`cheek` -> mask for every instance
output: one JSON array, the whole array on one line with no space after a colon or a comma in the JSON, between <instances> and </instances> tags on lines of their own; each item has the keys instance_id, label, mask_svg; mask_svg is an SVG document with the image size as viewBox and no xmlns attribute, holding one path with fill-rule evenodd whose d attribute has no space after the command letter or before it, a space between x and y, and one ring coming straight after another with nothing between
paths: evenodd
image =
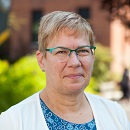
<instances>
[{"instance_id":1,"label":"cheek","mask_svg":"<svg viewBox=\"0 0 130 130\"><path fill-rule=\"evenodd\" d=\"M61 65L57 64L57 62L50 61L49 64L46 64L47 71L45 72L48 74L52 77L56 78L56 77L60 76L61 72Z\"/></svg>"},{"instance_id":2,"label":"cheek","mask_svg":"<svg viewBox=\"0 0 130 130\"><path fill-rule=\"evenodd\" d=\"M89 60L89 65L91 69L93 69L94 61L94 57L92 56Z\"/></svg>"},{"instance_id":3,"label":"cheek","mask_svg":"<svg viewBox=\"0 0 130 130\"><path fill-rule=\"evenodd\" d=\"M94 60L90 59L86 62L84 62L83 67L87 75L91 75L93 68Z\"/></svg>"}]
</instances>

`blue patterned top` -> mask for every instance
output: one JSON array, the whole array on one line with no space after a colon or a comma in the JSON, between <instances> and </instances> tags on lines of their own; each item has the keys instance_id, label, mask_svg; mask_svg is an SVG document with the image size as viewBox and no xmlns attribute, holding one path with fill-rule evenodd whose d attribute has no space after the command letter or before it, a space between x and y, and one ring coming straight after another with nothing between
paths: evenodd
<instances>
[{"instance_id":1,"label":"blue patterned top","mask_svg":"<svg viewBox=\"0 0 130 130\"><path fill-rule=\"evenodd\" d=\"M91 121L87 123L82 124L78 124L72 123L62 119L56 115L48 108L44 102L40 99L41 106L46 122L49 129L50 130L96 130L96 126L94 118L92 121Z\"/></svg>"}]
</instances>

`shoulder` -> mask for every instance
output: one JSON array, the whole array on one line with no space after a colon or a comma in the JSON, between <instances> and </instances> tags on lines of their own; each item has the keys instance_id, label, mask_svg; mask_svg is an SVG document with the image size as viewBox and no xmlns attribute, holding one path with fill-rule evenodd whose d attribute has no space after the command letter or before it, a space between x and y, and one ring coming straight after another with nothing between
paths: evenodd
<instances>
[{"instance_id":1,"label":"shoulder","mask_svg":"<svg viewBox=\"0 0 130 130\"><path fill-rule=\"evenodd\" d=\"M100 96L91 94L85 93L86 96L93 110L93 111L96 115L100 115L101 119L102 117L102 122L103 120L105 121L106 119L117 123L117 122L123 126L123 128L127 129L126 128L128 127L128 119L125 111L122 106L115 101L109 100Z\"/></svg>"},{"instance_id":2,"label":"shoulder","mask_svg":"<svg viewBox=\"0 0 130 130\"><path fill-rule=\"evenodd\" d=\"M119 104L115 101L109 100L103 97L96 95L85 93L86 97L87 97L89 102L91 103L89 104L95 104L95 106L100 107L100 110L102 105L103 109L105 107L106 109L110 109L109 108L116 112L118 111L116 110L121 110L119 111L125 110L119 105L121 104Z\"/></svg>"},{"instance_id":3,"label":"shoulder","mask_svg":"<svg viewBox=\"0 0 130 130\"><path fill-rule=\"evenodd\" d=\"M85 92L85 94L88 99L89 100L93 102L97 102L100 103L98 102L105 104L103 103L108 104L115 104L116 102L105 98L99 95L91 94Z\"/></svg>"},{"instance_id":4,"label":"shoulder","mask_svg":"<svg viewBox=\"0 0 130 130\"><path fill-rule=\"evenodd\" d=\"M36 93L31 96L27 98L15 105L11 107L7 110L3 113L6 113L11 112L16 111L14 112L18 111L23 110L36 104L39 102L39 93L40 92Z\"/></svg>"},{"instance_id":5,"label":"shoulder","mask_svg":"<svg viewBox=\"0 0 130 130\"><path fill-rule=\"evenodd\" d=\"M40 104L39 99L39 93L37 93L33 95L24 100L17 104L11 107L7 110L6 111L1 113L0 118L0 129L3 130L9 128L11 125L12 129L14 128L14 129L14 130L18 128L15 128L14 127L19 126L21 121L22 123L24 118L24 120L28 120L28 116L30 119L33 113L33 117L34 115L35 117L34 110L35 112L38 108L39 109ZM5 124L9 123L8 124L8 125Z\"/></svg>"}]
</instances>

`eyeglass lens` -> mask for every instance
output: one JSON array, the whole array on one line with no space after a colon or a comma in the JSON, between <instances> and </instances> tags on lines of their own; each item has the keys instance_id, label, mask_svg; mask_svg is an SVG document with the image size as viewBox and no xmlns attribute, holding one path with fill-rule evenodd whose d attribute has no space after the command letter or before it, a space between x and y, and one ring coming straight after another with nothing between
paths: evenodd
<instances>
[{"instance_id":1,"label":"eyeglass lens","mask_svg":"<svg viewBox=\"0 0 130 130\"><path fill-rule=\"evenodd\" d=\"M90 49L90 47L82 47L75 50L69 50L71 49L66 48L62 48L58 47L60 48L55 48L52 52L53 55L56 56L59 61L60 62L64 62L68 60L71 55L72 52L73 54L73 51L74 51L77 56L79 60L83 61L87 61L87 57L91 54L94 54L94 49Z\"/></svg>"}]
</instances>

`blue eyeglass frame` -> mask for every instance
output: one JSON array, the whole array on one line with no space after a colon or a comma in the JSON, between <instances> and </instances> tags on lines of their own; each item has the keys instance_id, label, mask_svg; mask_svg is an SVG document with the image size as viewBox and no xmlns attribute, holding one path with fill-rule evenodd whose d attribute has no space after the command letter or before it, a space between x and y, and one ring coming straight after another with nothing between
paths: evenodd
<instances>
[{"instance_id":1,"label":"blue eyeglass frame","mask_svg":"<svg viewBox=\"0 0 130 130\"><path fill-rule=\"evenodd\" d=\"M48 52L52 53L52 51L58 48L62 48L65 49L70 50L69 57L73 51L74 52L75 52L77 56L78 54L77 55L77 50L79 50L81 48L85 47L89 47L90 49L94 49L95 52L96 46L82 46L77 48L73 50L74 49L70 49L65 47L59 46L60 47L51 48L43 49L46 51L50 51Z\"/></svg>"}]
</instances>

